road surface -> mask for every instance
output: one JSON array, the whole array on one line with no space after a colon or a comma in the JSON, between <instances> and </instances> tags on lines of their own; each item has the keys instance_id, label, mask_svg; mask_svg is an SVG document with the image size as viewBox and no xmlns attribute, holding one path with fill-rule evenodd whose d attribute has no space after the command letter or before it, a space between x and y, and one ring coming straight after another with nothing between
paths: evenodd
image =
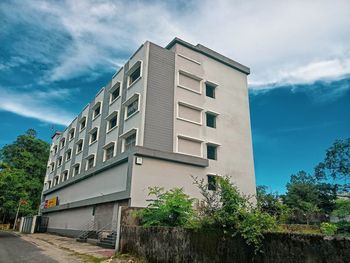
<instances>
[{"instance_id":1,"label":"road surface","mask_svg":"<svg viewBox=\"0 0 350 263\"><path fill-rule=\"evenodd\" d=\"M7 232L0 231L0 263L24 263L22 262L31 263L56 263L57 261L43 254L43 250L39 248L35 245L22 239L14 234Z\"/></svg>"}]
</instances>

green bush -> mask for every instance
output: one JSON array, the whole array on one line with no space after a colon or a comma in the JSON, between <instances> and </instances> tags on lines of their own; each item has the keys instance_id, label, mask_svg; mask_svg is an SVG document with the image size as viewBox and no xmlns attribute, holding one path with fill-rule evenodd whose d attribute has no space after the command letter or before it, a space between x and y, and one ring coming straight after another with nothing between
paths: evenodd
<instances>
[{"instance_id":1,"label":"green bush","mask_svg":"<svg viewBox=\"0 0 350 263\"><path fill-rule=\"evenodd\" d=\"M147 226L169 226L174 227L176 226L193 227L196 225L196 216L195 212L193 208L193 203L194 199L189 198L189 196L184 193L182 188L175 188L165 192L163 188L155 187L153 188L149 188L150 192L149 193L150 196L154 195L155 199L151 200L151 202L146 209L141 210L136 213L136 215L140 220L142 225Z\"/></svg>"},{"instance_id":2,"label":"green bush","mask_svg":"<svg viewBox=\"0 0 350 263\"><path fill-rule=\"evenodd\" d=\"M337 233L342 234L350 235L350 222L344 221L340 221L336 223L337 228L337 230L338 228Z\"/></svg>"},{"instance_id":3,"label":"green bush","mask_svg":"<svg viewBox=\"0 0 350 263\"><path fill-rule=\"evenodd\" d=\"M320 227L321 233L327 235L327 236L334 235L337 231L337 226L333 224L324 222L325 223L321 223Z\"/></svg>"},{"instance_id":4,"label":"green bush","mask_svg":"<svg viewBox=\"0 0 350 263\"><path fill-rule=\"evenodd\" d=\"M260 211L258 207L249 202L249 198L241 194L237 188L230 181L228 177L217 177L216 182L216 190L212 191L208 190L208 185L202 180L198 181L195 177L195 183L199 188L203 196L204 200L202 207L200 207L200 217L203 227L210 227L222 229L224 233L234 236L239 235L245 239L246 243L254 247L256 253L261 250L262 242L264 236L264 232L274 230L276 229L276 218L265 212Z\"/></svg>"}]
</instances>

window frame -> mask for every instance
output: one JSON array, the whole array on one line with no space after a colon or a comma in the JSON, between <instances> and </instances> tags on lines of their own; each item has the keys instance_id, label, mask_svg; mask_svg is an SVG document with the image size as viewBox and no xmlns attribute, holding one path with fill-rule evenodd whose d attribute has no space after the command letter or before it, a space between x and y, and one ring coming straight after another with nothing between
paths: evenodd
<instances>
[{"instance_id":1,"label":"window frame","mask_svg":"<svg viewBox=\"0 0 350 263\"><path fill-rule=\"evenodd\" d=\"M72 157L72 149L70 148L68 149L67 149L66 153L65 151L66 159L65 157L66 162L70 161ZM70 156L68 160L68 152L70 152Z\"/></svg>"},{"instance_id":2,"label":"window frame","mask_svg":"<svg viewBox=\"0 0 350 263\"><path fill-rule=\"evenodd\" d=\"M129 88L133 86L136 83L142 78L143 63L140 59L139 61L135 62L132 67L128 70L126 74L127 76L127 88ZM132 82L130 82L131 76L138 68L140 69L140 73L138 77Z\"/></svg>"},{"instance_id":3,"label":"window frame","mask_svg":"<svg viewBox=\"0 0 350 263\"><path fill-rule=\"evenodd\" d=\"M207 150L206 148L207 152L207 159L212 160L218 160L218 149L219 145L211 143L207 143L206 146L207 144ZM209 147L214 147L215 153L215 157L213 158L209 158L209 153L208 155L209 151Z\"/></svg>"},{"instance_id":4,"label":"window frame","mask_svg":"<svg viewBox=\"0 0 350 263\"><path fill-rule=\"evenodd\" d=\"M205 96L209 98L216 99L216 90L218 86L217 84L207 81L205 83ZM208 95L208 91L207 93L208 87L211 87L213 92L213 97Z\"/></svg>"},{"instance_id":5,"label":"window frame","mask_svg":"<svg viewBox=\"0 0 350 263\"><path fill-rule=\"evenodd\" d=\"M81 132L86 129L87 120L86 116L83 116L79 121L79 132ZM83 128L82 125L83 121L85 125L84 126Z\"/></svg>"},{"instance_id":6,"label":"window frame","mask_svg":"<svg viewBox=\"0 0 350 263\"><path fill-rule=\"evenodd\" d=\"M80 163L77 163L73 165L72 168L73 170L72 177L74 177L80 174L81 170L81 166ZM75 173L76 169L77 166L78 168L78 173L77 174Z\"/></svg>"},{"instance_id":7,"label":"window frame","mask_svg":"<svg viewBox=\"0 0 350 263\"><path fill-rule=\"evenodd\" d=\"M87 158L86 156L86 160L85 171L89 170L95 167L96 163L96 158L95 154L90 154ZM92 166L90 168L90 160L93 160Z\"/></svg>"},{"instance_id":8,"label":"window frame","mask_svg":"<svg viewBox=\"0 0 350 263\"><path fill-rule=\"evenodd\" d=\"M205 112L206 118L206 127L212 128L216 129L217 127L217 118L219 114L209 111L207 111ZM212 126L208 125L208 115L212 117L214 117L214 126Z\"/></svg>"},{"instance_id":9,"label":"window frame","mask_svg":"<svg viewBox=\"0 0 350 263\"><path fill-rule=\"evenodd\" d=\"M68 180L69 178L69 170L64 170L61 175L61 182L64 182ZM67 178L65 180L65 172L67 174Z\"/></svg>"},{"instance_id":10,"label":"window frame","mask_svg":"<svg viewBox=\"0 0 350 263\"><path fill-rule=\"evenodd\" d=\"M80 138L82 139L79 139L76 143L76 155L81 153L83 151L84 145L84 139ZM79 152L79 146L81 142L81 149Z\"/></svg>"},{"instance_id":11,"label":"window frame","mask_svg":"<svg viewBox=\"0 0 350 263\"><path fill-rule=\"evenodd\" d=\"M125 121L129 119L135 115L139 112L140 112L140 104L141 102L140 97L141 97L139 93L136 93L132 95L128 100L124 102L124 119ZM128 116L128 107L135 102L136 100L137 102L137 110L133 112L133 113Z\"/></svg>"},{"instance_id":12,"label":"window frame","mask_svg":"<svg viewBox=\"0 0 350 263\"><path fill-rule=\"evenodd\" d=\"M113 158L114 156L115 158L116 152L116 142L112 141L114 142L111 142L107 144L104 146L103 147L104 150L103 161L104 162ZM111 157L107 159L107 150L110 148L113 147L113 150L112 157Z\"/></svg>"},{"instance_id":13,"label":"window frame","mask_svg":"<svg viewBox=\"0 0 350 263\"><path fill-rule=\"evenodd\" d=\"M95 103L91 110L92 112L92 120L95 120L96 119L101 115L102 111L102 103L103 102L99 101ZM96 114L96 109L98 109L99 107L99 112L100 113Z\"/></svg>"},{"instance_id":14,"label":"window frame","mask_svg":"<svg viewBox=\"0 0 350 263\"><path fill-rule=\"evenodd\" d=\"M135 133L136 134L135 145L136 147L138 144L138 139L139 133L138 135L138 130L137 128L133 128L131 129L119 136L122 140L122 152L123 152L127 151L125 149L125 142L126 138L127 138L133 134Z\"/></svg>"},{"instance_id":15,"label":"window frame","mask_svg":"<svg viewBox=\"0 0 350 263\"><path fill-rule=\"evenodd\" d=\"M91 145L96 142L98 141L99 131L98 127L96 127L92 128L89 132L89 145ZM96 132L96 139L93 141L91 141L92 137L92 135L94 132L95 130Z\"/></svg>"},{"instance_id":16,"label":"window frame","mask_svg":"<svg viewBox=\"0 0 350 263\"><path fill-rule=\"evenodd\" d=\"M109 91L109 102L110 106L112 104L121 97L122 89L122 85L120 81L117 81L114 85ZM119 95L115 98L113 100L113 94L118 88L119 90Z\"/></svg>"},{"instance_id":17,"label":"window frame","mask_svg":"<svg viewBox=\"0 0 350 263\"><path fill-rule=\"evenodd\" d=\"M70 142L71 141L74 139L75 135L75 128L71 128L68 134L68 138ZM73 136L72 134L73 132Z\"/></svg>"},{"instance_id":18,"label":"window frame","mask_svg":"<svg viewBox=\"0 0 350 263\"><path fill-rule=\"evenodd\" d=\"M216 191L217 189L217 179L219 176L215 174L207 174L207 183L208 181L207 185L208 187L206 188L210 191ZM214 179L212 182L210 179L210 178ZM210 189L211 188L213 189Z\"/></svg>"},{"instance_id":19,"label":"window frame","mask_svg":"<svg viewBox=\"0 0 350 263\"><path fill-rule=\"evenodd\" d=\"M119 126L119 111L114 111L105 118L107 122L106 129L106 131L107 133L115 129ZM114 127L110 127L110 122L115 116L116 118L116 125Z\"/></svg>"}]
</instances>

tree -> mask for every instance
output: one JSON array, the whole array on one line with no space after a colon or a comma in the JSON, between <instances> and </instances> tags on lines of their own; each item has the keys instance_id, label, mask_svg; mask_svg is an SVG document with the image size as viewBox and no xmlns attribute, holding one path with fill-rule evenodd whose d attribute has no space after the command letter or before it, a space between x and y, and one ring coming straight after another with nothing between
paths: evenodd
<instances>
[{"instance_id":1,"label":"tree","mask_svg":"<svg viewBox=\"0 0 350 263\"><path fill-rule=\"evenodd\" d=\"M279 195L276 193L268 193L267 190L267 186L257 186L257 196L256 194L257 200L257 204L260 210L269 214L273 216L281 223L285 223L285 222L289 216L290 212L288 207L284 204L283 204L281 199Z\"/></svg>"},{"instance_id":2,"label":"tree","mask_svg":"<svg viewBox=\"0 0 350 263\"><path fill-rule=\"evenodd\" d=\"M249 198L241 194L236 186L231 183L229 177L216 177L216 190L214 191L208 190L208 185L202 180L195 178L194 182L198 187L204 199L204 203L200 207L200 219L204 228L211 227L223 230L224 233L231 235L240 235L245 241L249 245L253 246L256 254L261 249L262 241L264 237L264 232L275 229L276 225L275 218L267 213L261 210L256 206L249 202Z\"/></svg>"},{"instance_id":3,"label":"tree","mask_svg":"<svg viewBox=\"0 0 350 263\"><path fill-rule=\"evenodd\" d=\"M350 216L350 199L337 199L336 202L336 208L333 212L332 214L340 219L340 221L345 221L348 216Z\"/></svg>"},{"instance_id":4,"label":"tree","mask_svg":"<svg viewBox=\"0 0 350 263\"><path fill-rule=\"evenodd\" d=\"M343 183L338 186L338 192L348 192L350 189L350 184L346 183L350 178L350 138L342 140L336 140L331 147L327 149L326 154L324 161L318 164L315 168L315 174L317 178L322 179L333 179L339 182L343 181Z\"/></svg>"},{"instance_id":5,"label":"tree","mask_svg":"<svg viewBox=\"0 0 350 263\"><path fill-rule=\"evenodd\" d=\"M151 200L150 204L148 205L146 209L140 211L137 215L141 220L142 225L147 226L185 226L189 227L192 226L195 220L195 213L192 207L194 199L190 198L184 193L182 188L175 188L165 192L163 188L154 187L150 189L149 195L154 195L155 199Z\"/></svg>"},{"instance_id":6,"label":"tree","mask_svg":"<svg viewBox=\"0 0 350 263\"><path fill-rule=\"evenodd\" d=\"M35 214L40 204L40 200L49 152L49 144L41 140L36 138L36 130L30 129L23 135L18 136L14 143L4 146L0 151L0 220L10 222L13 220L20 200L26 200L24 201L20 211L21 214Z\"/></svg>"},{"instance_id":7,"label":"tree","mask_svg":"<svg viewBox=\"0 0 350 263\"><path fill-rule=\"evenodd\" d=\"M295 220L300 221L304 220L301 217L305 219L307 224L309 224L310 220L316 213L321 210L317 207L320 203L319 195L319 191L316 178L308 174L304 171L300 171L296 174L291 176L290 182L287 185L287 192L283 197L283 201L286 205L292 209L295 216Z\"/></svg>"}]
</instances>

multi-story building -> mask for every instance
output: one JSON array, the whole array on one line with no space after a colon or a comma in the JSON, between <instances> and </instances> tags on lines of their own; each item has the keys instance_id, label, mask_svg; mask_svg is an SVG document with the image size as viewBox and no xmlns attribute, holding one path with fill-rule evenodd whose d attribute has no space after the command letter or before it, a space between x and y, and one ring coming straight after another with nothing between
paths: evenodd
<instances>
[{"instance_id":1,"label":"multi-story building","mask_svg":"<svg viewBox=\"0 0 350 263\"><path fill-rule=\"evenodd\" d=\"M255 182L247 84L247 75L251 72L248 68L200 44L196 46L176 38L164 48L147 41L138 49L118 72L114 74L111 80L82 111L63 132L57 132L53 138L43 194L46 205L42 210L43 214L49 217L48 231L74 235L86 222L94 221L101 226L114 222L117 216L119 206L143 207L147 205L148 187L157 186L167 188L182 187L187 194L197 198L201 198L199 191L193 183L192 176L207 180L210 188L215 188L215 176L228 175L244 194L255 194Z\"/></svg>"}]
</instances>

